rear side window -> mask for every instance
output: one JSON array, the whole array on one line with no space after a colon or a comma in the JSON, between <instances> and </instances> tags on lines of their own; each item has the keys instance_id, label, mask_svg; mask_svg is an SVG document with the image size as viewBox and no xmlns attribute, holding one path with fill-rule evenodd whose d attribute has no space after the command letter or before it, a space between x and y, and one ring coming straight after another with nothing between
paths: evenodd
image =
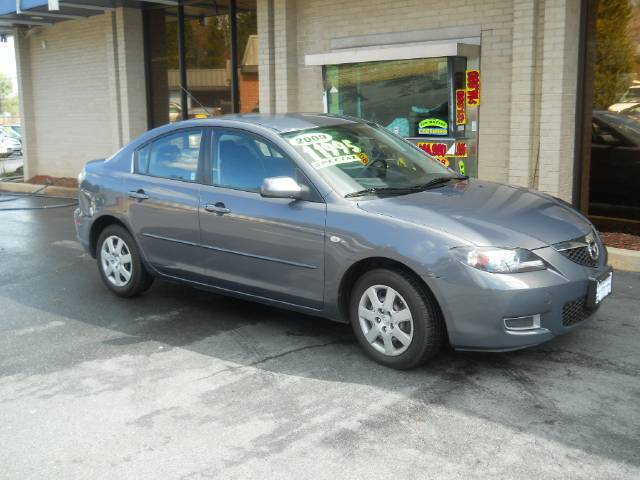
<instances>
[{"instance_id":1,"label":"rear side window","mask_svg":"<svg viewBox=\"0 0 640 480\"><path fill-rule=\"evenodd\" d=\"M161 137L139 149L136 154L136 172L158 177L191 182L195 182L197 178L198 166L202 136L202 130L185 130Z\"/></svg>"}]
</instances>

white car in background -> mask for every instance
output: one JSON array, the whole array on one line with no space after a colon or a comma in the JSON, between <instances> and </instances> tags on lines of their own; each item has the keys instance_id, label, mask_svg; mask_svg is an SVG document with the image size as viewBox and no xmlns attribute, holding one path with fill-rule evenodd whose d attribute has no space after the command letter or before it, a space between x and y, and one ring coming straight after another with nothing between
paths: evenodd
<instances>
[{"instance_id":1,"label":"white car in background","mask_svg":"<svg viewBox=\"0 0 640 480\"><path fill-rule=\"evenodd\" d=\"M7 157L16 152L22 152L22 145L20 140L11 136L7 135L4 131L0 131L0 157Z\"/></svg>"},{"instance_id":2,"label":"white car in background","mask_svg":"<svg viewBox=\"0 0 640 480\"><path fill-rule=\"evenodd\" d=\"M608 107L608 110L614 112L622 112L637 106L640 105L640 82L635 81L622 96L618 102Z\"/></svg>"}]
</instances>

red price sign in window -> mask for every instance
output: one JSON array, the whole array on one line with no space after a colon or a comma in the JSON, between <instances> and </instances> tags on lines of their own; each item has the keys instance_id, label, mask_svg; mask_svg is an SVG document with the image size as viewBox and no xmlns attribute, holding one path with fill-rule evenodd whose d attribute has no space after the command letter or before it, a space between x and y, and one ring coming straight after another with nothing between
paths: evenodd
<instances>
[{"instance_id":1,"label":"red price sign in window","mask_svg":"<svg viewBox=\"0 0 640 480\"><path fill-rule=\"evenodd\" d=\"M457 89L455 92L455 96L456 104L455 102L456 110L456 125L462 125L466 124L466 91L463 89Z\"/></svg>"},{"instance_id":2,"label":"red price sign in window","mask_svg":"<svg viewBox=\"0 0 640 480\"><path fill-rule=\"evenodd\" d=\"M480 70L466 70L466 101L467 105L472 106L480 106Z\"/></svg>"},{"instance_id":3,"label":"red price sign in window","mask_svg":"<svg viewBox=\"0 0 640 480\"><path fill-rule=\"evenodd\" d=\"M419 142L417 146L424 151L435 158L446 167L449 167L450 163L447 157L447 151L449 147L446 143Z\"/></svg>"}]
</instances>

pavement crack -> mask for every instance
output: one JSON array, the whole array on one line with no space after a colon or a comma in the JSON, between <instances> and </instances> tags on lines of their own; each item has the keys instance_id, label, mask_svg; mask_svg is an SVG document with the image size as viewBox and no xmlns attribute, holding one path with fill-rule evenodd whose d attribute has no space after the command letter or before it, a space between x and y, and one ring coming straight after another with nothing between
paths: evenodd
<instances>
[{"instance_id":1,"label":"pavement crack","mask_svg":"<svg viewBox=\"0 0 640 480\"><path fill-rule=\"evenodd\" d=\"M218 371L206 376L200 378L197 380L203 380L211 378L223 373L239 370L244 368L257 366L273 360L303 351L320 348L336 344L344 343L343 340L336 339L328 342L317 344L307 345L276 354L267 356L261 359L242 365L231 366Z\"/></svg>"},{"instance_id":2,"label":"pavement crack","mask_svg":"<svg viewBox=\"0 0 640 480\"><path fill-rule=\"evenodd\" d=\"M281 358L290 354L297 353L301 351L329 346L335 344L341 343L341 340L334 340L324 343L304 346L284 352L266 357L258 361L253 362L248 364L247 366L254 366L262 364L275 359Z\"/></svg>"}]
</instances>

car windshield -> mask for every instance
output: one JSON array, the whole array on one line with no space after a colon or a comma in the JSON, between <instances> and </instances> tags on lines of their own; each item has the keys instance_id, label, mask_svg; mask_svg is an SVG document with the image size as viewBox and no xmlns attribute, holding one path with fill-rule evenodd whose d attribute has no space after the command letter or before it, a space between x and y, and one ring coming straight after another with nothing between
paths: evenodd
<instances>
[{"instance_id":1,"label":"car windshield","mask_svg":"<svg viewBox=\"0 0 640 480\"><path fill-rule=\"evenodd\" d=\"M3 130L4 133L11 138L20 139L20 134L16 129L16 127L10 126L6 126Z\"/></svg>"},{"instance_id":2,"label":"car windshield","mask_svg":"<svg viewBox=\"0 0 640 480\"><path fill-rule=\"evenodd\" d=\"M368 189L372 194L418 188L442 179L459 178L456 174L419 149L381 127L362 123L353 123L289 132L282 135L337 192L345 196Z\"/></svg>"}]
</instances>

